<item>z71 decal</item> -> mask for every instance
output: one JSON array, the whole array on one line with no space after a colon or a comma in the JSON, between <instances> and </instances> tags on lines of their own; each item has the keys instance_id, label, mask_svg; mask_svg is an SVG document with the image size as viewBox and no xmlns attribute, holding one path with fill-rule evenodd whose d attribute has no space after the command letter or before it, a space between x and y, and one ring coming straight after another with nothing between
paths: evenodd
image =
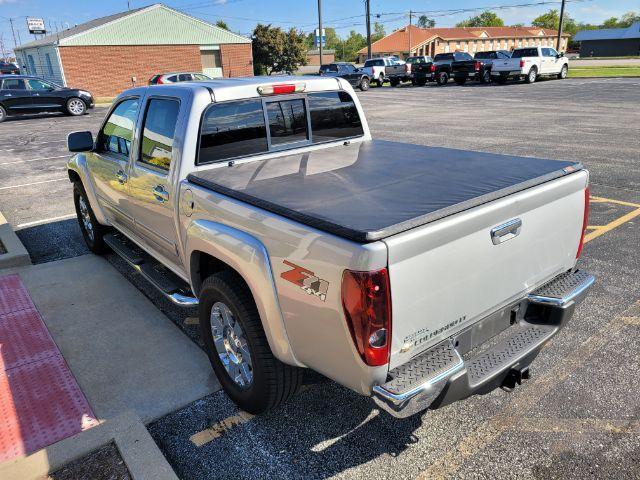
<instances>
[{"instance_id":1,"label":"z71 decal","mask_svg":"<svg viewBox=\"0 0 640 480\"><path fill-rule=\"evenodd\" d=\"M283 260L284 264L291 267L293 269L283 272L280 277L298 286L308 294L317 296L319 298L323 301L325 301L329 285L327 281L319 278L311 271L292 263L287 260Z\"/></svg>"}]
</instances>

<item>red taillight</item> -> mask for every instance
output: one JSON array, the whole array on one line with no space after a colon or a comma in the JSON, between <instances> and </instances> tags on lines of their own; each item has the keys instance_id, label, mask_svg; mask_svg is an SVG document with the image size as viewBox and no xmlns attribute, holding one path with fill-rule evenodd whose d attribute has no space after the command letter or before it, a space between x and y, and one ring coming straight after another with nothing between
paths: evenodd
<instances>
[{"instance_id":1,"label":"red taillight","mask_svg":"<svg viewBox=\"0 0 640 480\"><path fill-rule=\"evenodd\" d=\"M380 270L365 272L345 270L342 281L342 304L349 328L356 348L365 363L370 366L386 365L389 361L391 338L391 302L388 270L384 268Z\"/></svg>"},{"instance_id":2,"label":"red taillight","mask_svg":"<svg viewBox=\"0 0 640 480\"><path fill-rule=\"evenodd\" d=\"M160 77L158 78L156 83L159 84L164 84L162 77Z\"/></svg>"},{"instance_id":3,"label":"red taillight","mask_svg":"<svg viewBox=\"0 0 640 480\"><path fill-rule=\"evenodd\" d=\"M521 59L519 64L520 68L523 68L525 65L525 60L523 59Z\"/></svg>"},{"instance_id":4,"label":"red taillight","mask_svg":"<svg viewBox=\"0 0 640 480\"><path fill-rule=\"evenodd\" d=\"M306 84L301 82L290 84L282 84L262 85L257 87L258 93L261 95L271 95L288 94L304 92L306 88Z\"/></svg>"},{"instance_id":5,"label":"red taillight","mask_svg":"<svg viewBox=\"0 0 640 480\"><path fill-rule=\"evenodd\" d=\"M429 68L430 68L430 72L434 72L436 71L436 67L435 64L431 64Z\"/></svg>"},{"instance_id":6,"label":"red taillight","mask_svg":"<svg viewBox=\"0 0 640 480\"><path fill-rule=\"evenodd\" d=\"M480 71L481 65L482 64L478 61L474 62L474 67L475 71Z\"/></svg>"},{"instance_id":7,"label":"red taillight","mask_svg":"<svg viewBox=\"0 0 640 480\"><path fill-rule=\"evenodd\" d=\"M579 244L578 249L576 255L577 260L580 256L583 248L584 240L585 235L588 223L589 205L589 199L590 195L589 191L589 187L587 186L584 192L584 209L582 230Z\"/></svg>"}]
</instances>

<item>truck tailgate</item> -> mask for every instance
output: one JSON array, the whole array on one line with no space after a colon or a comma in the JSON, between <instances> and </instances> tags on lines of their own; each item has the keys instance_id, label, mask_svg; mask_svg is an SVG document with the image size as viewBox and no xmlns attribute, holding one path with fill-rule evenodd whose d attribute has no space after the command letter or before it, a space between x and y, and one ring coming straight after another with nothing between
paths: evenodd
<instances>
[{"instance_id":1,"label":"truck tailgate","mask_svg":"<svg viewBox=\"0 0 640 480\"><path fill-rule=\"evenodd\" d=\"M586 170L577 172L539 185L385 239L388 248L392 301L392 347L390 369L402 364L422 351L503 307L507 306L552 277L573 267L582 230L585 193L588 176ZM491 230L511 221L522 222L517 236L507 235L502 243L493 244Z\"/></svg>"}]
</instances>

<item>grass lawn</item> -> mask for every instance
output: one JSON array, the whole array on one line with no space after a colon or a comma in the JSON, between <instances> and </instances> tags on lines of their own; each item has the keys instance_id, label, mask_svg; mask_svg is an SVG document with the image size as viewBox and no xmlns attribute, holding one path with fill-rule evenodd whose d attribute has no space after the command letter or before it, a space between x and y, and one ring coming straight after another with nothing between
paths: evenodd
<instances>
[{"instance_id":1,"label":"grass lawn","mask_svg":"<svg viewBox=\"0 0 640 480\"><path fill-rule=\"evenodd\" d=\"M640 77L640 66L595 66L593 67L570 67L568 76L573 78L582 77Z\"/></svg>"}]
</instances>

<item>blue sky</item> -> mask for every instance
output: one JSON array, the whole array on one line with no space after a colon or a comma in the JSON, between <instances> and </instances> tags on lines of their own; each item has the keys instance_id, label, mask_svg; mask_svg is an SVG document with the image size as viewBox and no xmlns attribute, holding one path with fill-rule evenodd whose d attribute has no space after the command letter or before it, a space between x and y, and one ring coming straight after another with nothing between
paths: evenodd
<instances>
[{"instance_id":1,"label":"blue sky","mask_svg":"<svg viewBox=\"0 0 640 480\"><path fill-rule=\"evenodd\" d=\"M165 4L208 21L223 19L236 32L249 34L257 22L272 23L286 28L294 26L305 31L312 31L317 20L317 0L164 0ZM127 0L0 0L0 32L6 49L12 49L13 39L7 17L13 17L15 26L23 43L31 39L26 30L25 16L42 17L47 24L64 26L82 23L91 19L125 10L127 6ZM408 11L430 11L439 26L449 26L477 12L468 12L452 14L444 10L479 8L486 7L536 3L544 0L371 0L372 14L380 16L378 21L383 22L388 32L408 22ZM619 16L628 11L639 9L638 0L569 0L566 11L578 21L596 23L612 16ZM347 34L351 28L364 33L364 5L362 0L323 0L323 18L325 25L336 27L341 35ZM521 23L529 24L532 19L551 8L559 8L559 2L543 5L531 5L495 10L504 20L506 24ZM131 8L149 5L153 1L130 0Z\"/></svg>"}]
</instances>

